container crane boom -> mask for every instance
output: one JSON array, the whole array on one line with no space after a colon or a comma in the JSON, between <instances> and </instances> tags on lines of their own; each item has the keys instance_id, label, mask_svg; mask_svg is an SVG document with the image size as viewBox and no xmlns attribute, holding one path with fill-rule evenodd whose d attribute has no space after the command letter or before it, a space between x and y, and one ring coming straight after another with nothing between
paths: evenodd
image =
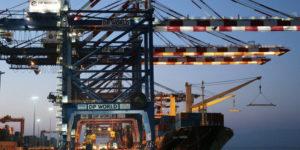
<instances>
[{"instance_id":1,"label":"container crane boom","mask_svg":"<svg viewBox=\"0 0 300 150\"><path fill-rule=\"evenodd\" d=\"M153 55L155 58L162 57L171 57L169 56L181 58L189 56L190 57L227 57L232 56L236 57L245 56L264 56L271 55L280 56L290 51L288 48L280 46L272 45L274 46L262 46L258 45L240 46L231 45L229 46L215 46L207 46L185 47L173 47L155 46L153 51ZM24 52L31 55L38 56L44 56L51 57L55 60L57 54L54 48L40 48L36 47L24 48L13 48L1 47L0 53L3 57L6 56L17 55L19 56L24 55ZM92 50L91 48L82 48L77 50L79 54L84 54ZM125 51L129 48L123 48L118 51ZM120 52L116 52L114 55L120 54ZM115 47L110 47L107 49L112 49ZM102 52L98 54L106 53Z\"/></svg>"},{"instance_id":2,"label":"container crane boom","mask_svg":"<svg viewBox=\"0 0 300 150\"><path fill-rule=\"evenodd\" d=\"M234 92L254 82L261 79L262 77L260 76L258 77L257 77L251 80L240 85L234 87L219 94L213 96L207 99L206 99L202 102L198 103L194 105L193 104L193 109L196 109L200 107L200 108L204 108L202 107L205 106L209 103L214 104L214 100L216 104L217 103L218 103L223 101L229 98L233 97L235 97L231 95L227 95L229 94Z\"/></svg>"},{"instance_id":3,"label":"container crane boom","mask_svg":"<svg viewBox=\"0 0 300 150\"><path fill-rule=\"evenodd\" d=\"M261 57L234 57L236 58L228 57L181 57L177 58L171 57L154 57L154 61L153 64L156 65L232 65L251 64L257 64L262 65L270 61L270 59L269 58Z\"/></svg>"},{"instance_id":4,"label":"container crane boom","mask_svg":"<svg viewBox=\"0 0 300 150\"><path fill-rule=\"evenodd\" d=\"M274 18L263 18L265 19L251 18L246 19L241 18L231 19L233 18L215 19L166 19L155 24L155 31L160 32L196 32L219 31L224 32L241 31L261 32L284 31L300 31L300 18L278 18L272 17Z\"/></svg>"},{"instance_id":5,"label":"container crane boom","mask_svg":"<svg viewBox=\"0 0 300 150\"><path fill-rule=\"evenodd\" d=\"M280 56L288 52L290 50L286 48L279 46L262 46L253 45L245 47L243 46L209 46L189 47L155 47L154 50L154 57L162 57L175 56L179 57L188 56L240 56L260 56L273 55Z\"/></svg>"},{"instance_id":6,"label":"container crane boom","mask_svg":"<svg viewBox=\"0 0 300 150\"><path fill-rule=\"evenodd\" d=\"M222 97L214 99L203 104L204 103L200 104L197 104L192 106L192 112L196 112L205 108L206 107L208 107L213 106L222 102L228 99L235 97L235 95L233 94L230 94L226 95Z\"/></svg>"}]
</instances>

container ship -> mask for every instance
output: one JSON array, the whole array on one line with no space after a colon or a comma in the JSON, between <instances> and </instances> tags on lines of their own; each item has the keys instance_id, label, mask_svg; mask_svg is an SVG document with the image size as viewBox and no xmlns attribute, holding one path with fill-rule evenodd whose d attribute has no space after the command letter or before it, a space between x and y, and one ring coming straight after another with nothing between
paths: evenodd
<instances>
[{"instance_id":1,"label":"container ship","mask_svg":"<svg viewBox=\"0 0 300 150\"><path fill-rule=\"evenodd\" d=\"M181 113L176 115L176 117L170 116L164 116L160 118L157 126L156 139L156 143L157 149L162 150L169 150L173 149L180 150L187 150L187 149L191 150L195 149L196 150L217 150L222 148L230 139L233 135L233 131L229 128L224 127L224 120L223 114L219 113L206 113L207 117L207 125L201 125L201 119L202 113Z\"/></svg>"},{"instance_id":2,"label":"container ship","mask_svg":"<svg viewBox=\"0 0 300 150\"><path fill-rule=\"evenodd\" d=\"M221 113L208 113L207 108L215 105L227 100L236 97L232 93L258 80L261 80L261 77L254 77L238 85L208 98L204 98L204 93L205 85L202 81L201 90L202 95L192 94L192 84L186 83L185 87L186 91L185 93L175 91L160 84L156 84L165 89L172 92L172 94L161 93L157 93L156 96L156 145L157 149L162 150L174 149L179 150L193 149L198 150L217 150L222 148L231 138L234 135L233 130L224 126L224 115ZM185 112L177 112L178 105L176 105L181 102L185 102ZM233 107L228 111L233 112L240 112L240 110L235 107L235 100L233 100ZM193 103L195 98L200 98L201 102L197 103ZM167 108L169 113L165 114L163 110Z\"/></svg>"}]
</instances>

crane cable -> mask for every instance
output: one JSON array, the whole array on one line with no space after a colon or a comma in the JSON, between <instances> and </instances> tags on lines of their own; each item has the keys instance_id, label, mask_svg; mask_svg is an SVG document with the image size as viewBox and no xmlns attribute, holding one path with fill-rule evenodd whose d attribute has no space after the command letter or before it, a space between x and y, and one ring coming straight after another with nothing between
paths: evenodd
<instances>
[{"instance_id":1,"label":"crane cable","mask_svg":"<svg viewBox=\"0 0 300 150\"><path fill-rule=\"evenodd\" d=\"M205 46L209 45L209 44L198 39L188 34L180 32L181 33L171 32L180 39L187 44L191 46L191 45L196 46L200 46L198 45L204 46L205 44ZM159 18L163 18L162 14L161 14L158 12L157 12L159 16L160 17L156 17L160 20L158 21L162 21L163 20ZM179 19L179 17L174 14L170 14L164 11L162 12L164 12L170 15L171 15L176 18ZM179 13L174 11L177 14L179 14L183 16L183 15ZM187 40L190 44L186 43ZM170 43L172 42L167 42ZM167 9L169 9L168 7ZM169 41L168 39L167 41ZM172 45L174 45L173 43Z\"/></svg>"},{"instance_id":2,"label":"crane cable","mask_svg":"<svg viewBox=\"0 0 300 150\"><path fill-rule=\"evenodd\" d=\"M273 16L267 13L252 7L239 1L235 0L230 0L238 4L248 8L252 9L257 12L267 16L267 17L271 17Z\"/></svg>"},{"instance_id":3,"label":"crane cable","mask_svg":"<svg viewBox=\"0 0 300 150\"><path fill-rule=\"evenodd\" d=\"M234 44L241 46L245 46L249 44L232 36L230 36L224 33L218 32L206 32L208 33L215 36L220 38L224 40L233 44ZM223 17L216 11L206 3L205 4L204 0L199 0L197 1L201 3L205 6L211 11L213 15L217 16L219 19L223 19ZM195 0L192 0L192 1L195 5L196 6L201 9L203 10L201 6L199 5L201 4L196 3ZM250 1L257 4L261 4L259 3L258 3L252 0L248 0ZM231 0L237 3L242 3L236 0ZM267 14L268 13L260 12L263 13L266 15L271 16ZM280 11L274 10L275 11L279 12ZM265 7L268 7L266 6L262 5ZM268 8L271 9L273 8ZM259 11L258 9L257 11ZM282 13L281 11L280 13Z\"/></svg>"},{"instance_id":4,"label":"crane cable","mask_svg":"<svg viewBox=\"0 0 300 150\"><path fill-rule=\"evenodd\" d=\"M156 36L164 41L166 45L176 47L174 43L173 43L169 40L163 35L161 35L163 34L159 32L155 32L155 34Z\"/></svg>"},{"instance_id":5,"label":"crane cable","mask_svg":"<svg viewBox=\"0 0 300 150\"><path fill-rule=\"evenodd\" d=\"M154 33L158 39L159 38L165 45L169 46L174 45L172 44L162 37L160 37L162 36L157 33Z\"/></svg>"},{"instance_id":6,"label":"crane cable","mask_svg":"<svg viewBox=\"0 0 300 150\"><path fill-rule=\"evenodd\" d=\"M129 74L125 75L127 74L123 74L124 77L130 78L130 75ZM133 84L128 81L128 80L124 81L129 85L131 85ZM156 93L160 93L162 92L154 89L154 90ZM142 86L145 87L145 85Z\"/></svg>"},{"instance_id":7,"label":"crane cable","mask_svg":"<svg viewBox=\"0 0 300 150\"><path fill-rule=\"evenodd\" d=\"M39 38L44 37L42 36L46 35L46 33L43 33L43 34L36 36L28 40L26 40L22 42L17 44L16 46L15 44L13 48L16 48L24 44L28 43L32 43L36 42L40 40ZM25 46L20 47L23 48L27 46Z\"/></svg>"},{"instance_id":8,"label":"crane cable","mask_svg":"<svg viewBox=\"0 0 300 150\"><path fill-rule=\"evenodd\" d=\"M154 4L154 8L163 12L175 18L177 18L179 17L175 15L162 9L163 8L156 7Z\"/></svg>"},{"instance_id":9,"label":"crane cable","mask_svg":"<svg viewBox=\"0 0 300 150\"><path fill-rule=\"evenodd\" d=\"M159 39L163 41L163 43L164 43L168 46L174 46L175 48L175 45L169 40L159 32L154 32L154 33ZM163 20L159 18L159 17L163 18L162 13L161 15L158 11L157 14L158 12L157 16L156 14L153 15L157 18L158 18L159 21L161 21Z\"/></svg>"},{"instance_id":10,"label":"crane cable","mask_svg":"<svg viewBox=\"0 0 300 150\"><path fill-rule=\"evenodd\" d=\"M117 7L122 5L122 4L125 4L126 2L122 2L122 3L120 3L122 0L119 0L112 3L111 3L101 8L101 9L98 10L104 10L104 9L111 10ZM119 2L120 4L118 4ZM115 6L114 6L115 5Z\"/></svg>"},{"instance_id":11,"label":"crane cable","mask_svg":"<svg viewBox=\"0 0 300 150\"><path fill-rule=\"evenodd\" d=\"M178 18L185 18L187 17L182 14L170 8L159 2L155 1L154 3L154 7L157 8L162 11L170 15L170 13L173 17ZM169 13L166 12L169 11ZM157 7L162 7L160 8Z\"/></svg>"},{"instance_id":12,"label":"crane cable","mask_svg":"<svg viewBox=\"0 0 300 150\"><path fill-rule=\"evenodd\" d=\"M239 82L251 80L256 78L258 77L248 77L250 78L245 78L230 80L219 81L213 82L205 82L204 85L207 86L214 86L227 84L231 84ZM199 84L192 84L193 86L197 86L202 85L201 83Z\"/></svg>"},{"instance_id":13,"label":"crane cable","mask_svg":"<svg viewBox=\"0 0 300 150\"><path fill-rule=\"evenodd\" d=\"M210 13L209 13L203 9L202 8L200 5L193 0L192 1L192 3L201 10L209 17L211 16Z\"/></svg>"},{"instance_id":14,"label":"crane cable","mask_svg":"<svg viewBox=\"0 0 300 150\"><path fill-rule=\"evenodd\" d=\"M127 2L124 2L120 3L122 1L121 0L117 1L108 5L105 6L97 10L102 10L106 9L108 11L118 7L126 3ZM96 17L102 14L96 14L91 16ZM120 4L118 4L119 2ZM89 16L88 14L87 16Z\"/></svg>"},{"instance_id":15,"label":"crane cable","mask_svg":"<svg viewBox=\"0 0 300 150\"><path fill-rule=\"evenodd\" d=\"M187 44L191 46L191 45L195 46L199 46L199 45L203 46L205 45L209 45L209 44L194 37L188 34L182 32L176 33L178 32L171 32L181 40ZM162 21L163 16L158 12L157 11L158 15L159 16L155 15L157 19L158 17L159 21ZM165 38L166 38L165 40L169 41L168 43L172 43L169 40L167 40L166 36ZM176 46L173 44L166 44L168 45L172 45ZM155 33L160 33L161 32L157 32ZM159 38L162 40L160 36ZM190 43L185 42L187 41ZM157 34L155 35L159 36ZM162 18L159 18L160 17Z\"/></svg>"},{"instance_id":16,"label":"crane cable","mask_svg":"<svg viewBox=\"0 0 300 150\"><path fill-rule=\"evenodd\" d=\"M255 4L260 6L269 10L277 13L290 18L294 18L295 17L288 14L275 9L268 6L262 4L253 0L247 0Z\"/></svg>"},{"instance_id":17,"label":"crane cable","mask_svg":"<svg viewBox=\"0 0 300 150\"><path fill-rule=\"evenodd\" d=\"M206 32L212 35L222 39L233 44L241 46L245 46L249 44L232 36L230 36L224 33L218 32ZM166 6L163 7L168 10L172 10L172 11L174 14L166 12L165 10L161 10L159 7L158 9L164 12L169 15L178 19L181 19L179 18L183 16L183 15L179 13L174 10L171 9ZM216 13L217 16L218 14L217 12L212 9L214 8L209 7L210 6L203 1L204 0L198 0L205 5L206 5L211 9ZM187 38L186 39L190 41L192 39L196 39L196 38L190 38L193 36L183 35ZM202 41L198 39L197 39L198 41L199 42L201 41L202 45L204 43L207 45L207 43L206 43ZM162 4L156 2L157 4L164 5ZM219 15L219 16L221 19L223 18ZM175 15L177 14L178 16Z\"/></svg>"},{"instance_id":18,"label":"crane cable","mask_svg":"<svg viewBox=\"0 0 300 150\"><path fill-rule=\"evenodd\" d=\"M178 91L177 91L166 86L156 82L154 82L154 86L155 85L164 89L170 92L175 93L182 93ZM130 78L131 74L130 76L128 73L123 74L124 77ZM127 82L129 84L130 84L128 80Z\"/></svg>"},{"instance_id":19,"label":"crane cable","mask_svg":"<svg viewBox=\"0 0 300 150\"><path fill-rule=\"evenodd\" d=\"M12 9L19 7L28 3L28 1L27 0L21 3L6 9L6 10L1 11L0 14L0 15L6 12L7 12Z\"/></svg>"},{"instance_id":20,"label":"crane cable","mask_svg":"<svg viewBox=\"0 0 300 150\"><path fill-rule=\"evenodd\" d=\"M205 2L202 0L198 0L195 3L195 0L192 0L193 4L194 4L199 8L203 10L201 6L199 5L201 4L197 4L197 2L199 3L200 3L204 6L211 12L213 12L211 14L218 17L220 19L224 18L215 10L211 7Z\"/></svg>"},{"instance_id":21,"label":"crane cable","mask_svg":"<svg viewBox=\"0 0 300 150\"><path fill-rule=\"evenodd\" d=\"M258 94L247 106L269 106L276 107L276 105L271 102L263 93L262 90L262 86L260 81L259 89L259 93ZM268 102L270 103L261 104L255 103L259 97L261 97Z\"/></svg>"},{"instance_id":22,"label":"crane cable","mask_svg":"<svg viewBox=\"0 0 300 150\"><path fill-rule=\"evenodd\" d=\"M262 4L253 0L249 0L247 1L251 3L251 4L244 2L239 1L241 0L230 0L233 2L243 6L251 9L257 12L267 16L267 17L271 17L276 15L277 14L281 15L282 16L290 18L294 18L295 17L288 14L272 8L268 6ZM258 8L255 8L256 7Z\"/></svg>"},{"instance_id":23,"label":"crane cable","mask_svg":"<svg viewBox=\"0 0 300 150\"><path fill-rule=\"evenodd\" d=\"M227 34L219 32L211 32L205 31L208 33L212 35L222 39L233 44L239 45L240 46L244 46L249 44L232 36L227 35ZM197 2L194 0L191 1L196 5L194 6L196 6L202 10L204 11L200 5L200 4L196 3L198 2L207 7L212 13L212 15L214 15L218 17L219 19L223 19L223 17L216 11L206 3L202 0L198 0Z\"/></svg>"},{"instance_id":24,"label":"crane cable","mask_svg":"<svg viewBox=\"0 0 300 150\"><path fill-rule=\"evenodd\" d=\"M240 46L247 46L250 45L246 42L234 37L224 33L216 31L214 32L208 32L207 30L206 34L207 33L222 39L230 43Z\"/></svg>"},{"instance_id":25,"label":"crane cable","mask_svg":"<svg viewBox=\"0 0 300 150\"><path fill-rule=\"evenodd\" d=\"M190 47L195 46L196 46L197 43L195 43L192 41L183 37L183 36L178 33L174 32L172 32L173 34L186 44Z\"/></svg>"},{"instance_id":26,"label":"crane cable","mask_svg":"<svg viewBox=\"0 0 300 150\"><path fill-rule=\"evenodd\" d=\"M154 84L157 86L162 88L168 91L175 93L181 93L177 91L166 86L156 82Z\"/></svg>"},{"instance_id":27,"label":"crane cable","mask_svg":"<svg viewBox=\"0 0 300 150\"><path fill-rule=\"evenodd\" d=\"M156 11L154 15L157 20L158 18L158 21L163 21L164 17L159 11Z\"/></svg>"},{"instance_id":28,"label":"crane cable","mask_svg":"<svg viewBox=\"0 0 300 150\"><path fill-rule=\"evenodd\" d=\"M198 47L200 45L203 46L212 46L210 44L203 41L199 39L198 39L195 37L186 33L180 32L175 34L179 34L184 38L185 38L193 43L196 43Z\"/></svg>"}]
</instances>

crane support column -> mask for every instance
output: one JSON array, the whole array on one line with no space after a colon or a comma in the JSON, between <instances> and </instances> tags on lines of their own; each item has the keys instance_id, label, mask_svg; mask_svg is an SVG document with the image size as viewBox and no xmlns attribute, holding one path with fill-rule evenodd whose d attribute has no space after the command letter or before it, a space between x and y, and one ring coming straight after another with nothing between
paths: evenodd
<instances>
[{"instance_id":1,"label":"crane support column","mask_svg":"<svg viewBox=\"0 0 300 150\"><path fill-rule=\"evenodd\" d=\"M176 116L176 110L177 112L176 107L176 97L173 95L171 95L170 98L170 107L169 116Z\"/></svg>"},{"instance_id":2,"label":"crane support column","mask_svg":"<svg viewBox=\"0 0 300 150\"><path fill-rule=\"evenodd\" d=\"M192 112L192 106L194 101L193 98L192 94L192 90L191 83L190 85L187 81L185 85L186 91L186 112L188 113Z\"/></svg>"}]
</instances>

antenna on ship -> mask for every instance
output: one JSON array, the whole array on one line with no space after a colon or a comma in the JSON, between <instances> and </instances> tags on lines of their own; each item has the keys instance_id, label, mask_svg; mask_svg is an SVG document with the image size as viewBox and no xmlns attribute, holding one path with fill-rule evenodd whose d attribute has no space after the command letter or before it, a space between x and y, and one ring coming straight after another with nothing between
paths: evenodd
<instances>
[{"instance_id":1,"label":"antenna on ship","mask_svg":"<svg viewBox=\"0 0 300 150\"><path fill-rule=\"evenodd\" d=\"M204 102L205 102L205 96L204 91L205 93L205 88L204 81L202 81L201 86L201 98L203 105L204 103L203 107L204 106L201 110L201 117L202 115L201 120L201 124L202 126L206 126L207 124L207 118L206 114L207 116L206 112L207 106Z\"/></svg>"}]
</instances>

